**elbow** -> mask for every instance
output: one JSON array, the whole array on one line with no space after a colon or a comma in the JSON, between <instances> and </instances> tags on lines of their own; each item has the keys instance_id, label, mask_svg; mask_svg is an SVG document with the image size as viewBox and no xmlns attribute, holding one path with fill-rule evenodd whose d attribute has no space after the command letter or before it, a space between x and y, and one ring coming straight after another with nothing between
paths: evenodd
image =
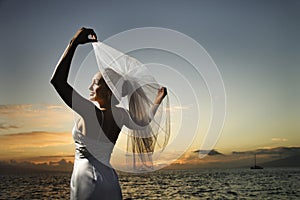
<instances>
[{"instance_id":1,"label":"elbow","mask_svg":"<svg viewBox=\"0 0 300 200\"><path fill-rule=\"evenodd\" d=\"M57 78L53 77L52 77L50 81L50 82L53 86L54 88L58 88L62 86L62 84L63 84L65 83L61 80Z\"/></svg>"},{"instance_id":2,"label":"elbow","mask_svg":"<svg viewBox=\"0 0 300 200\"><path fill-rule=\"evenodd\" d=\"M52 78L51 77L50 83L55 87L57 87L58 83L58 81L56 79Z\"/></svg>"},{"instance_id":3,"label":"elbow","mask_svg":"<svg viewBox=\"0 0 300 200\"><path fill-rule=\"evenodd\" d=\"M144 119L142 120L133 120L136 125L142 128L145 128L143 127L148 126L151 121L150 119Z\"/></svg>"},{"instance_id":4,"label":"elbow","mask_svg":"<svg viewBox=\"0 0 300 200\"><path fill-rule=\"evenodd\" d=\"M53 86L55 83L54 79L52 78L51 77L50 82Z\"/></svg>"}]
</instances>

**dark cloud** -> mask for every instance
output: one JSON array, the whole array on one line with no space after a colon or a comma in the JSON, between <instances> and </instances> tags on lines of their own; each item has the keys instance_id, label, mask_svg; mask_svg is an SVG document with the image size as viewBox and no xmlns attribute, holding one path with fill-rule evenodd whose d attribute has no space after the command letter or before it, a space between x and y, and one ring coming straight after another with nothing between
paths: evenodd
<instances>
[{"instance_id":1,"label":"dark cloud","mask_svg":"<svg viewBox=\"0 0 300 200\"><path fill-rule=\"evenodd\" d=\"M68 132L58 132L36 131L32 131L30 132L23 132L11 134L6 134L0 135L1 146L0 147L0 151L13 149L16 150L23 150L26 148L37 148L46 147L51 147L65 145L69 145L73 144L72 137L70 133Z\"/></svg>"},{"instance_id":2,"label":"dark cloud","mask_svg":"<svg viewBox=\"0 0 300 200\"><path fill-rule=\"evenodd\" d=\"M51 156L39 156L39 158L45 158L49 159L54 158L69 157L72 157L73 159L74 155L75 154L71 155L67 155L61 156L63 155Z\"/></svg>"},{"instance_id":3,"label":"dark cloud","mask_svg":"<svg viewBox=\"0 0 300 200\"><path fill-rule=\"evenodd\" d=\"M206 154L210 156L221 155L225 155L213 149L211 150L198 150L192 151L195 153Z\"/></svg>"},{"instance_id":4,"label":"dark cloud","mask_svg":"<svg viewBox=\"0 0 300 200\"><path fill-rule=\"evenodd\" d=\"M4 130L13 129L20 128L20 127L15 125L4 123L0 123L0 130Z\"/></svg>"},{"instance_id":5,"label":"dark cloud","mask_svg":"<svg viewBox=\"0 0 300 200\"><path fill-rule=\"evenodd\" d=\"M57 162L53 162L45 163L47 162L42 163L38 163L38 164L26 161L20 162L15 160L5 161L0 161L0 174L20 174L33 173L49 171L54 171L69 172L71 171L73 167L73 163L70 161L66 161L65 159L61 159L61 160Z\"/></svg>"},{"instance_id":6,"label":"dark cloud","mask_svg":"<svg viewBox=\"0 0 300 200\"><path fill-rule=\"evenodd\" d=\"M254 154L257 154L256 158L258 164L264 167L295 167L300 166L298 161L297 163L294 158L298 158L300 154L300 147L276 147L278 148L266 149L259 149L248 151L238 152L234 152L228 155L225 155L215 150L196 150L185 154L174 163L167 167L169 169L184 169L215 168L228 168L245 167L247 168L253 165L254 159ZM200 159L198 155L199 153L209 155Z\"/></svg>"},{"instance_id":7,"label":"dark cloud","mask_svg":"<svg viewBox=\"0 0 300 200\"><path fill-rule=\"evenodd\" d=\"M65 166L69 166L70 164L73 165L73 163L69 161L64 160L66 159L62 159L56 162L50 161L49 164L51 166L63 166L61 167Z\"/></svg>"},{"instance_id":8,"label":"dark cloud","mask_svg":"<svg viewBox=\"0 0 300 200\"><path fill-rule=\"evenodd\" d=\"M249 151L244 151L240 152L236 151L233 151L232 154L237 155L247 155L251 154L266 155L285 155L290 156L300 154L300 147L276 147L278 148L264 149L260 149Z\"/></svg>"}]
</instances>

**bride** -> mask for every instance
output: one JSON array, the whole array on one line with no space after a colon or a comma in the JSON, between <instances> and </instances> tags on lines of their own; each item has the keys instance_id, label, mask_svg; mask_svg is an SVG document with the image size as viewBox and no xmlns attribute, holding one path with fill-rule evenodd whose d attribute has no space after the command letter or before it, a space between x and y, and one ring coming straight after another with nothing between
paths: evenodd
<instances>
[{"instance_id":1,"label":"bride","mask_svg":"<svg viewBox=\"0 0 300 200\"><path fill-rule=\"evenodd\" d=\"M80 115L80 119L75 123L72 133L76 148L74 166L70 184L70 195L71 199L122 199L122 194L117 175L115 171L110 164L110 156L123 126L132 127L129 119L134 119L136 124L143 126L151 121L151 117L147 118L143 117L140 121L138 116L133 116L133 112L126 112L124 108L116 107L117 103L113 103L115 95L108 85L101 72L96 73L93 78L89 88L90 92L90 96L89 100L81 96L67 81L71 63L73 57L76 49L79 45L88 43L97 42L97 37L93 29L81 28L74 36L58 63L53 75L51 79L51 83L63 101L74 111ZM152 104L151 115L155 115L157 108L167 94L166 88L162 87L158 91ZM154 141L143 138L137 142L143 143L148 153L154 150L150 147ZM121 79L122 75L112 69L108 68L104 70L107 76L116 76ZM128 106L135 107L136 98L131 98ZM118 110L118 121L115 117L113 110Z\"/></svg>"}]
</instances>

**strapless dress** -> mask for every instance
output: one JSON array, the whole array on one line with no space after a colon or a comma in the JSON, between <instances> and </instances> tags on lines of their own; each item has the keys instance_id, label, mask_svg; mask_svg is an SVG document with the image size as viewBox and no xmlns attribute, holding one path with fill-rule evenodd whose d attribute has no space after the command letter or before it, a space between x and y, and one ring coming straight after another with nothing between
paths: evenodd
<instances>
[{"instance_id":1,"label":"strapless dress","mask_svg":"<svg viewBox=\"0 0 300 200\"><path fill-rule=\"evenodd\" d=\"M122 195L117 174L110 164L110 159L114 144L112 143L93 140L82 134L80 130L77 129L76 123L72 131L73 138L75 142L75 157L73 170L71 179L70 188L70 198L73 200L97 199L98 200L115 200L122 199Z\"/></svg>"}]
</instances>

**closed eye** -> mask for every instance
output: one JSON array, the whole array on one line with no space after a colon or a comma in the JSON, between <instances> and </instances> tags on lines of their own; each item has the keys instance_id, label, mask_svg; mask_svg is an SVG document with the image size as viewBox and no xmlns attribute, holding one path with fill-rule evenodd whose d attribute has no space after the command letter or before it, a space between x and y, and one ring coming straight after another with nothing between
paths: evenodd
<instances>
[{"instance_id":1,"label":"closed eye","mask_svg":"<svg viewBox=\"0 0 300 200\"><path fill-rule=\"evenodd\" d=\"M94 79L94 84L98 85L99 87L100 83L100 80L98 79Z\"/></svg>"}]
</instances>

